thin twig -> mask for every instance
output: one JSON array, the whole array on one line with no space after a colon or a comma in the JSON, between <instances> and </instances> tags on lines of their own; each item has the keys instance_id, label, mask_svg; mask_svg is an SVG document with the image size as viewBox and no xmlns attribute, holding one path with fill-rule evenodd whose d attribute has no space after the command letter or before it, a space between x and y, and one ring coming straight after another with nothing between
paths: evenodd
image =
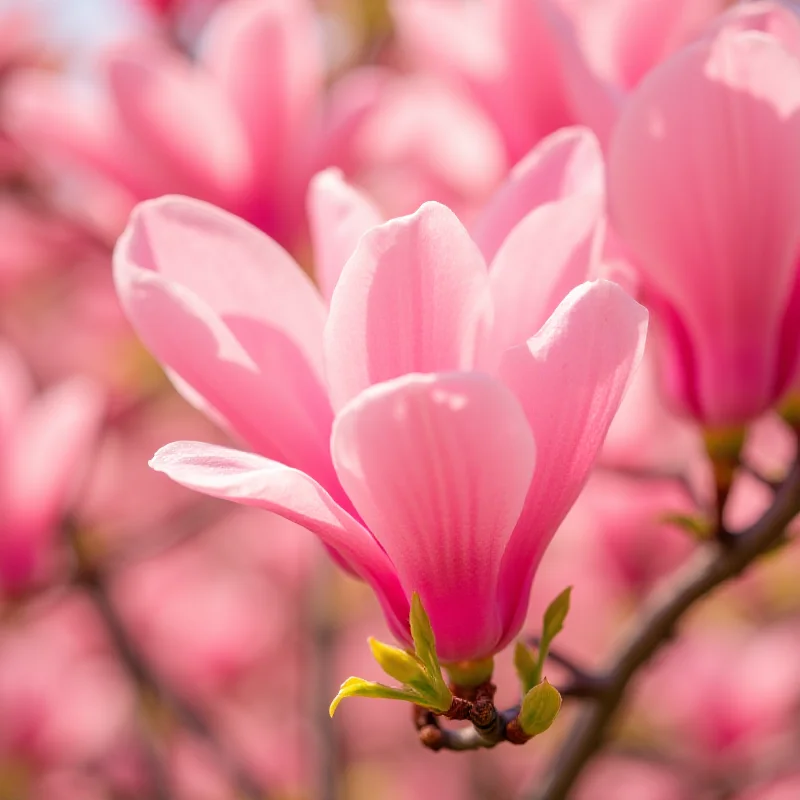
<instances>
[{"instance_id":1,"label":"thin twig","mask_svg":"<svg viewBox=\"0 0 800 800\"><path fill-rule=\"evenodd\" d=\"M593 701L589 701L575 722L548 775L524 796L533 800L565 800L584 766L602 745L610 725L617 713L631 679L672 636L678 623L694 604L725 582L741 573L760 556L779 544L784 536L786 527L800 511L800 461L797 461L776 495L773 504L755 524L735 537L728 547L715 542L703 550L678 574L673 582L654 595L607 672L608 682L605 691Z\"/></svg>"},{"instance_id":2,"label":"thin twig","mask_svg":"<svg viewBox=\"0 0 800 800\"><path fill-rule=\"evenodd\" d=\"M338 726L332 723L329 714L330 701L339 687L331 682L332 673L330 666L335 657L336 626L331 606L334 578L333 567L327 554L320 551L313 588L310 594L309 623L311 643L313 648L311 667L313 674L312 712L319 732L317 762L317 797L321 800L338 800L342 791L343 755Z\"/></svg>"},{"instance_id":3,"label":"thin twig","mask_svg":"<svg viewBox=\"0 0 800 800\"><path fill-rule=\"evenodd\" d=\"M114 606L103 578L96 570L83 568L76 573L75 583L87 594L104 623L116 652L126 671L134 681L143 697L152 697L185 728L208 744L233 783L239 796L245 800L266 800L266 793L259 783L233 756L226 745L218 737L214 729L201 710L197 708L168 688L155 672L128 633ZM169 800L169 793L159 795L164 800ZM156 757L151 750L151 760ZM161 781L163 793L165 784Z\"/></svg>"}]
</instances>

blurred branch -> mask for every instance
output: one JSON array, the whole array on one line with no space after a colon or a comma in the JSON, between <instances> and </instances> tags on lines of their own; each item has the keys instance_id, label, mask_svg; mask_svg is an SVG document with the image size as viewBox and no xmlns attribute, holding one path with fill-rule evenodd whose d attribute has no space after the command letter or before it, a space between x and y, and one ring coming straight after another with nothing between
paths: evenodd
<instances>
[{"instance_id":1,"label":"blurred branch","mask_svg":"<svg viewBox=\"0 0 800 800\"><path fill-rule=\"evenodd\" d=\"M671 639L680 620L696 603L722 584L740 574L759 557L780 544L787 526L800 511L800 459L778 490L773 504L755 524L741 533L733 535L728 544L713 543L703 550L678 574L673 582L654 594L603 678L604 688L594 699L588 701L575 722L554 762L548 775L538 780L536 788L524 795L531 800L565 800L583 768L601 746L619 709L630 681L655 653Z\"/></svg>"},{"instance_id":2,"label":"blurred branch","mask_svg":"<svg viewBox=\"0 0 800 800\"><path fill-rule=\"evenodd\" d=\"M318 731L317 784L316 789L318 800L338 800L342 790L343 757L338 724L332 724L329 713L330 700L336 693L338 685L331 683L331 665L335 659L336 631L335 611L332 605L334 585L333 566L327 553L320 551L313 586L311 593L308 624L312 649L311 668L313 675L312 715Z\"/></svg>"},{"instance_id":3,"label":"blurred branch","mask_svg":"<svg viewBox=\"0 0 800 800\"><path fill-rule=\"evenodd\" d=\"M103 574L81 555L81 548L74 530L68 530L69 538L77 557L79 565L73 583L87 594L105 625L114 648L125 670L137 686L141 699L145 704L149 701L157 704L157 708L165 711L184 728L205 742L211 749L234 785L239 797L245 800L266 800L267 795L258 782L235 758L226 745L217 735L213 727L202 711L167 687L130 636L113 603ZM153 770L158 800L170 800L168 775L161 753L148 736L148 754Z\"/></svg>"}]
</instances>

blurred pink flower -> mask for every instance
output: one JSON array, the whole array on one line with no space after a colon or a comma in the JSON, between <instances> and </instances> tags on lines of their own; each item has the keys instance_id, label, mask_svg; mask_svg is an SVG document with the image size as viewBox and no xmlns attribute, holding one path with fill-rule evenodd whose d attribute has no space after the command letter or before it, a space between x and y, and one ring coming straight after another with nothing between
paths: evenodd
<instances>
[{"instance_id":1,"label":"blurred pink flower","mask_svg":"<svg viewBox=\"0 0 800 800\"><path fill-rule=\"evenodd\" d=\"M128 724L133 699L122 675L104 647L102 632L87 605L71 600L46 613L30 613L0 631L0 735L0 763L21 763L35 775L51 767L82 766L108 752Z\"/></svg>"},{"instance_id":2,"label":"blurred pink flower","mask_svg":"<svg viewBox=\"0 0 800 800\"><path fill-rule=\"evenodd\" d=\"M25 591L44 578L53 565L55 554L53 547L78 480L84 472L102 414L101 398L93 385L80 377L56 385L36 397L25 366L15 351L5 344L0 344L0 384L3 388L0 404L0 595L15 595Z\"/></svg>"},{"instance_id":3,"label":"blurred pink flower","mask_svg":"<svg viewBox=\"0 0 800 800\"><path fill-rule=\"evenodd\" d=\"M793 800L800 796L800 774L793 774L752 788L735 795L735 800Z\"/></svg>"},{"instance_id":4,"label":"blurred pink flower","mask_svg":"<svg viewBox=\"0 0 800 800\"><path fill-rule=\"evenodd\" d=\"M633 252L646 299L654 314L663 347L662 372L670 400L679 410L709 425L741 424L773 406L790 384L800 359L800 149L800 60L777 39L760 31L738 30L738 24L686 48L655 70L632 96L619 121L609 149L608 180L612 224Z\"/></svg>"},{"instance_id":5,"label":"blurred pink flower","mask_svg":"<svg viewBox=\"0 0 800 800\"><path fill-rule=\"evenodd\" d=\"M575 793L575 800L650 800L698 800L690 786L670 769L661 765L619 756L607 756L591 764L582 776Z\"/></svg>"},{"instance_id":6,"label":"blurred pink flower","mask_svg":"<svg viewBox=\"0 0 800 800\"><path fill-rule=\"evenodd\" d=\"M762 757L795 753L796 716L800 703L800 687L797 676L800 659L800 638L795 623L764 630L699 627L684 636L656 665L642 683L638 709L674 749L723 774L757 764Z\"/></svg>"},{"instance_id":7,"label":"blurred pink flower","mask_svg":"<svg viewBox=\"0 0 800 800\"><path fill-rule=\"evenodd\" d=\"M496 125L504 141L510 163L515 162L543 137L563 126L577 122L591 126L604 143L626 95L652 66L696 34L703 24L724 8L725 0L529 0L488 0L479 3L460 0L394 0L392 7L402 47L423 71L441 76L465 90Z\"/></svg>"},{"instance_id":8,"label":"blurred pink flower","mask_svg":"<svg viewBox=\"0 0 800 800\"><path fill-rule=\"evenodd\" d=\"M161 450L152 465L191 488L277 512L317 533L345 566L369 582L381 600L393 633L407 642L408 598L418 590L431 618L444 660L484 657L505 646L523 622L532 575L544 549L584 483L642 348L647 313L616 285L602 281L580 285L593 259L586 243L597 224L597 199L579 192L534 209L512 228L488 268L479 248L449 209L429 202L411 216L390 221L365 232L335 283L327 312L323 298L289 256L264 235L231 216L196 201L170 197L140 206L118 246L114 266L122 304L145 342L165 365L186 396L245 440L260 456L197 443L177 443ZM562 186L550 173L531 171L525 179ZM363 199L351 194L349 199L368 222ZM342 242L337 240L332 265L341 262ZM236 277L218 268L220 264L235 265ZM529 258L541 243L545 259ZM558 253L551 242L556 225ZM535 451L541 468L534 473Z\"/></svg>"},{"instance_id":9,"label":"blurred pink flower","mask_svg":"<svg viewBox=\"0 0 800 800\"><path fill-rule=\"evenodd\" d=\"M105 211L121 215L105 224L108 230L119 232L134 202L169 192L179 192L207 199L237 212L284 242L291 243L302 221L302 202L306 184L323 145L322 70L320 46L313 11L307 0L233 0L220 6L206 29L202 59L196 64L158 39L132 41L109 50L101 66L103 93L79 95L66 77L35 71L17 75L5 94L6 116L18 141L35 154L61 166L76 168L115 190L115 207Z\"/></svg>"}]
</instances>

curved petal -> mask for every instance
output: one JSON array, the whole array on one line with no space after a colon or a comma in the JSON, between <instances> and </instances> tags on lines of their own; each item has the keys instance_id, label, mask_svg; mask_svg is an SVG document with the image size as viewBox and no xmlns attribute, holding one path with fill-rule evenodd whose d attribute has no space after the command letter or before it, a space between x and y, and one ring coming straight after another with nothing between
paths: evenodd
<instances>
[{"instance_id":1,"label":"curved petal","mask_svg":"<svg viewBox=\"0 0 800 800\"><path fill-rule=\"evenodd\" d=\"M304 356L313 371L323 376L322 343L324 325L327 314L324 302L312 282L286 251L259 230L231 214L204 202L183 197L169 196L139 204L115 250L115 273L118 279L137 270L152 270L190 290L222 319L245 318L282 330Z\"/></svg>"},{"instance_id":2,"label":"curved petal","mask_svg":"<svg viewBox=\"0 0 800 800\"><path fill-rule=\"evenodd\" d=\"M74 378L50 389L37 397L27 406L2 454L0 492L3 521L1 527L40 540L42 536L56 533L56 524L64 513L72 491L76 489L89 464L89 456L101 423L103 414L103 399L98 387L84 378Z\"/></svg>"},{"instance_id":3,"label":"curved petal","mask_svg":"<svg viewBox=\"0 0 800 800\"><path fill-rule=\"evenodd\" d=\"M10 344L0 341L0 385L2 389L0 393L0 454L7 445L24 411L34 394L34 386L32 378L21 356ZM0 473L0 482L3 477Z\"/></svg>"},{"instance_id":4,"label":"curved petal","mask_svg":"<svg viewBox=\"0 0 800 800\"><path fill-rule=\"evenodd\" d=\"M646 283L674 309L692 346L695 372L686 382L696 387L696 414L716 424L735 423L761 412L774 401L783 374L780 363L781 332L800 248L800 62L774 39L761 32L724 32L687 48L652 72L631 98L616 127L609 153L609 201L613 225L634 253ZM762 198L754 208L753 197Z\"/></svg>"},{"instance_id":5,"label":"curved petal","mask_svg":"<svg viewBox=\"0 0 800 800\"><path fill-rule=\"evenodd\" d=\"M322 333L326 311L323 302L312 283L282 248L252 226L208 204L184 198L168 197L139 205L119 242L114 255L115 280L124 308L146 345L168 368L195 390L185 398L196 405L199 395L240 435L256 450L304 470L336 492L328 446L332 415L322 377Z\"/></svg>"},{"instance_id":6,"label":"curved petal","mask_svg":"<svg viewBox=\"0 0 800 800\"><path fill-rule=\"evenodd\" d=\"M523 343L536 333L571 289L593 276L599 255L598 236L601 230L602 197L592 194L578 194L539 206L527 215L511 232L500 247L490 268L489 287L493 305L493 323L479 345L479 363L492 370L506 349Z\"/></svg>"},{"instance_id":7,"label":"curved petal","mask_svg":"<svg viewBox=\"0 0 800 800\"><path fill-rule=\"evenodd\" d=\"M487 261L491 263L509 233L528 213L541 204L580 192L587 192L602 195L604 188L604 168L601 150L594 134L587 128L573 127L560 130L544 139L512 169L507 179L489 201L473 227L473 237Z\"/></svg>"},{"instance_id":8,"label":"curved petal","mask_svg":"<svg viewBox=\"0 0 800 800\"><path fill-rule=\"evenodd\" d=\"M9 132L21 146L43 162L61 168L75 169L95 175L124 187L138 198L146 197L163 185L130 149L125 137L119 129L110 105L99 98L75 93L67 78L32 69L17 72L9 76L2 98L2 112Z\"/></svg>"},{"instance_id":9,"label":"curved petal","mask_svg":"<svg viewBox=\"0 0 800 800\"><path fill-rule=\"evenodd\" d=\"M409 604L401 588L390 560L371 534L334 501L321 485L302 472L253 454L199 442L175 442L160 449L150 462L152 468L164 473L177 483L199 492L272 512L311 531L327 546L335 551L354 572L368 582L377 593L395 635L406 643L411 643L408 631Z\"/></svg>"},{"instance_id":10,"label":"curved petal","mask_svg":"<svg viewBox=\"0 0 800 800\"><path fill-rule=\"evenodd\" d=\"M432 372L470 368L474 359L478 323L483 312L487 274L482 257L460 222L448 208L432 202L424 204L415 214L382 224L363 235L352 258L347 262L333 295L325 335L326 370L332 403L337 410L369 385L414 372Z\"/></svg>"},{"instance_id":11,"label":"curved petal","mask_svg":"<svg viewBox=\"0 0 800 800\"><path fill-rule=\"evenodd\" d=\"M338 495L338 484L331 465L328 444L332 414L323 387L294 341L280 328L265 321L260 324L244 317L233 318L234 330L195 295L178 284L169 282L153 271L144 269L127 269L123 266L117 273L118 290L127 314L145 344L168 369L178 374L193 390L185 399L195 403L200 396L212 409L211 418L223 418L236 433L261 453L279 458L309 473Z\"/></svg>"},{"instance_id":12,"label":"curved petal","mask_svg":"<svg viewBox=\"0 0 800 800\"><path fill-rule=\"evenodd\" d=\"M158 170L172 176L170 183L172 189L229 205L235 204L252 179L252 167L249 150L239 123L216 86L205 74L167 50L149 45L141 48L129 45L109 54L106 61L107 78L120 120L127 133L148 152Z\"/></svg>"},{"instance_id":13,"label":"curved petal","mask_svg":"<svg viewBox=\"0 0 800 800\"><path fill-rule=\"evenodd\" d=\"M383 222L380 212L368 197L346 182L341 171L335 168L329 168L317 174L310 183L307 202L314 258L315 274L320 290L325 298L330 299L345 263L352 256L361 237L365 232Z\"/></svg>"},{"instance_id":14,"label":"curved petal","mask_svg":"<svg viewBox=\"0 0 800 800\"><path fill-rule=\"evenodd\" d=\"M274 186L277 174L283 174L290 165L289 154L297 151L303 136L308 134L308 124L321 96L323 77L320 41L311 5L305 0L234 0L223 5L209 22L203 60L221 86L226 97L241 120L261 179Z\"/></svg>"},{"instance_id":15,"label":"curved petal","mask_svg":"<svg viewBox=\"0 0 800 800\"><path fill-rule=\"evenodd\" d=\"M520 624L525 614L530 583L541 556L557 528L583 488L634 370L643 352L647 323L647 311L615 284L604 280L581 284L568 295L542 329L526 344L506 352L499 374L521 402L535 439L540 464L503 561L501 583L503 605L511 630Z\"/></svg>"},{"instance_id":16,"label":"curved petal","mask_svg":"<svg viewBox=\"0 0 800 800\"><path fill-rule=\"evenodd\" d=\"M499 382L477 372L433 375L408 375L368 389L344 408L335 421L331 447L337 472L353 504L391 558L406 592L418 591L435 630L438 653L445 662L492 655L504 633L497 597L501 558L522 507L533 474L535 447L525 417L513 395Z\"/></svg>"}]
</instances>

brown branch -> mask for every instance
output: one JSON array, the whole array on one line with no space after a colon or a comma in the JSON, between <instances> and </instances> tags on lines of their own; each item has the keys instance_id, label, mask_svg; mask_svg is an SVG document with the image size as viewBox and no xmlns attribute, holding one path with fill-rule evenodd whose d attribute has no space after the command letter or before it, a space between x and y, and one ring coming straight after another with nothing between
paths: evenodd
<instances>
[{"instance_id":1,"label":"brown branch","mask_svg":"<svg viewBox=\"0 0 800 800\"><path fill-rule=\"evenodd\" d=\"M740 574L760 556L781 543L787 526L800 511L800 461L797 461L775 496L774 503L755 524L741 533L733 536L730 544L712 543L698 554L676 577L673 583L655 594L634 626L626 642L605 674L606 687L596 699L589 701L578 717L546 777L538 780L536 788L524 795L531 800L565 800L583 768L601 746L622 702L629 682L654 654L672 638L677 624L696 603L722 584Z\"/></svg>"},{"instance_id":2,"label":"brown branch","mask_svg":"<svg viewBox=\"0 0 800 800\"><path fill-rule=\"evenodd\" d=\"M86 593L104 623L115 651L128 675L135 683L142 698L152 698L181 725L190 732L206 742L235 786L238 796L246 800L266 800L267 794L256 779L241 765L217 735L213 727L202 711L166 686L165 682L160 678L130 636L111 599L104 579L100 572L81 561L80 548L75 542L74 532L69 531L79 562L79 567L74 578L74 585ZM146 754L153 769L159 800L167 800L171 797L163 761L154 745Z\"/></svg>"}]
</instances>

